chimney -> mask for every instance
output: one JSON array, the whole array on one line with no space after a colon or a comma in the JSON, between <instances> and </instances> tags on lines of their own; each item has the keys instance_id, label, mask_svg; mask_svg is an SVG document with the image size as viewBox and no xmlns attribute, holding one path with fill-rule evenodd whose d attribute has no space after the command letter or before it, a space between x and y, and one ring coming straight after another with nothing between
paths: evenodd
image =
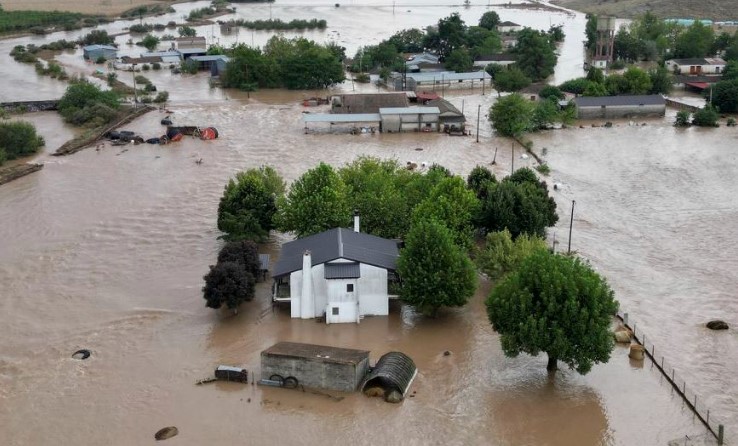
<instances>
[{"instance_id":1,"label":"chimney","mask_svg":"<svg viewBox=\"0 0 738 446\"><path fill-rule=\"evenodd\" d=\"M354 223L354 229L353 227L354 232L359 233L360 231L360 217L358 209L354 209L354 215L353 219Z\"/></svg>"},{"instance_id":2,"label":"chimney","mask_svg":"<svg viewBox=\"0 0 738 446\"><path fill-rule=\"evenodd\" d=\"M302 278L302 286L300 302L300 317L304 319L310 319L315 317L315 308L314 297L312 292L313 288L312 283L312 267L311 252L307 249L303 255Z\"/></svg>"}]
</instances>

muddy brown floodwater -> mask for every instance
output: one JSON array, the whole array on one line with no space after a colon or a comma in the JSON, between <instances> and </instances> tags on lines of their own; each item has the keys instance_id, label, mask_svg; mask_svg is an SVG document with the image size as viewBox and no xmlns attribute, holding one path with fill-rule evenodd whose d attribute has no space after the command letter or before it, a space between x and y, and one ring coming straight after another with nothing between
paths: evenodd
<instances>
[{"instance_id":1,"label":"muddy brown floodwater","mask_svg":"<svg viewBox=\"0 0 738 446\"><path fill-rule=\"evenodd\" d=\"M616 348L610 361L583 377L564 369L551 379L545 371L546 357L504 358L481 304L491 285L482 281L479 293L466 308L446 311L438 320L422 318L397 303L388 317L366 318L361 324L329 325L289 318L289 312L270 305L268 284L260 284L255 301L245 304L236 317L205 308L201 293L202 278L221 245L215 225L218 200L227 179L237 171L266 163L274 165L289 182L322 159L338 166L362 154L442 164L463 175L478 163L489 164L496 145L508 147L508 141L487 136L478 145L473 138L422 134L363 135L303 133L297 94L261 92L249 100L232 99L204 106L173 106L175 123L217 124L222 138L208 143L190 138L177 145L90 149L66 158L41 157L45 170L0 187L0 240L0 279L3 289L0 305L0 444L23 445L68 442L74 444L145 444L163 426L176 425L181 433L170 441L186 444L237 442L249 444L338 444L350 439L356 443L549 445L660 444L683 435L704 432L653 369L629 363L625 348ZM260 350L282 339L370 349L374 360L387 351L400 350L412 356L420 370L412 389L418 393L398 407L357 394L322 395L228 383L194 386L196 380L209 376L217 364L243 365L258 374ZM147 136L160 134L162 112L150 113L128 127ZM36 117L36 124L67 137L72 133L54 114ZM477 94L449 98L460 107L487 106L493 98ZM511 162L507 151L498 155L497 173L504 175ZM93 355L83 362L70 357L79 348L89 348ZM276 257L283 236L276 236L266 249Z\"/></svg>"},{"instance_id":2,"label":"muddy brown floodwater","mask_svg":"<svg viewBox=\"0 0 738 446\"><path fill-rule=\"evenodd\" d=\"M91 148L62 159L48 155L76 132L51 112L28 116L47 140L42 171L0 187L0 445L81 444L131 445L152 443L154 433L166 425L179 427L171 444L355 444L653 445L706 432L652 366L630 363L626 349L617 346L609 363L596 366L586 377L564 369L551 378L545 371L546 357L505 358L482 306L491 284L484 282L468 307L446 311L437 319L428 319L395 302L388 317L367 318L359 324L330 325L291 319L287 310L270 306L268 282L258 285L256 299L244 305L237 316L205 309L201 281L222 245L216 226L217 205L226 181L239 170L270 163L290 182L321 160L339 166L362 155L441 164L464 176L477 164L489 165L498 147L496 174L507 175L511 166L510 141L493 137L484 115L496 96L468 90L447 91L447 98L464 110L475 131L477 111L481 109L480 139L432 134L355 135L303 131L299 99L322 92L260 91L250 96L208 88L205 76L178 77L164 70L147 74L159 87L170 91L174 123L218 127L221 138L207 142L187 138L177 145ZM553 170L549 180L564 184L557 197L562 221L555 230L563 246L570 200L577 199L573 247L609 277L620 301L713 409L713 415L730 424L738 420L738 383L732 377L738 361L735 332L709 333L700 324L718 316L735 326L735 262L736 182L735 129L676 130L667 123L671 118L642 127L568 129L533 136L536 150L548 148L546 158ZM371 350L373 360L391 349L408 353L420 367L414 395L398 406L357 394L319 394L228 383L195 386L219 364L241 365L258 374L260 351L278 341L301 341ZM486 5L452 6L443 1L409 2L399 8L377 1L308 4L288 0L272 5L237 5L239 18L262 18L327 18L329 30L303 34L307 37L342 43L351 55L359 45L375 43L400 29L430 24L458 9L469 24L487 10ZM584 16L495 8L502 18L542 28L561 22L567 34L555 76L557 82L580 75ZM32 67L15 63L6 54L23 39L0 41L0 96L4 100L48 99L61 96L66 84L37 76ZM265 42L271 33L259 32L220 37L217 27L200 27L199 32L222 42ZM126 126L148 137L162 134L161 112L153 112ZM57 56L70 72L91 72L76 53ZM176 19L208 1L177 6L177 12L148 22ZM264 249L276 258L285 235L276 234ZM29 38L37 43L80 35L74 32ZM375 91L374 87L345 83L337 91ZM92 351L84 362L70 356L81 347ZM115 22L104 28L117 32L131 22ZM517 167L531 164L515 153Z\"/></svg>"}]
</instances>

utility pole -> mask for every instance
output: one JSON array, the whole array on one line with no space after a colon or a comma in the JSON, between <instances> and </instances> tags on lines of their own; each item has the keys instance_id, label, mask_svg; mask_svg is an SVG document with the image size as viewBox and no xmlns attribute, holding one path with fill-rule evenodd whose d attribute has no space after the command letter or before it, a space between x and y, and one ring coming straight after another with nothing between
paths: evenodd
<instances>
[{"instance_id":1,"label":"utility pole","mask_svg":"<svg viewBox=\"0 0 738 446\"><path fill-rule=\"evenodd\" d=\"M568 245L567 254L571 254L571 241L572 235L573 221L575 202L575 200L572 200L571 216L570 220L569 237Z\"/></svg>"},{"instance_id":2,"label":"utility pole","mask_svg":"<svg viewBox=\"0 0 738 446\"><path fill-rule=\"evenodd\" d=\"M479 135L480 119L481 109L481 105L482 104L478 105L477 128L476 131L476 142L479 143Z\"/></svg>"},{"instance_id":3,"label":"utility pole","mask_svg":"<svg viewBox=\"0 0 738 446\"><path fill-rule=\"evenodd\" d=\"M132 64L133 83L134 95L134 109L137 109L137 105L138 101L137 99L136 80L136 72L135 70L136 64Z\"/></svg>"},{"instance_id":4,"label":"utility pole","mask_svg":"<svg viewBox=\"0 0 738 446\"><path fill-rule=\"evenodd\" d=\"M464 107L465 101L466 100L462 99L462 109L461 111L463 116L464 112Z\"/></svg>"},{"instance_id":5,"label":"utility pole","mask_svg":"<svg viewBox=\"0 0 738 446\"><path fill-rule=\"evenodd\" d=\"M483 71L482 78L481 83L482 81L482 94L484 97L485 93L485 77L486 71Z\"/></svg>"},{"instance_id":6,"label":"utility pole","mask_svg":"<svg viewBox=\"0 0 738 446\"><path fill-rule=\"evenodd\" d=\"M515 169L514 168L514 143L515 142L511 143L511 174L514 173Z\"/></svg>"}]
</instances>

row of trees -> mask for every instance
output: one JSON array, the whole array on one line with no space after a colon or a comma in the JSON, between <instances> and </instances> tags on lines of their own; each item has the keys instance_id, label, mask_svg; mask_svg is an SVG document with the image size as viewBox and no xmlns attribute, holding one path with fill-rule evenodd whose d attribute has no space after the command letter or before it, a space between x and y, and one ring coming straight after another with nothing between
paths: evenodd
<instances>
[{"instance_id":1,"label":"row of trees","mask_svg":"<svg viewBox=\"0 0 738 446\"><path fill-rule=\"evenodd\" d=\"M500 19L494 11L484 13L477 26L467 26L457 12L439 20L436 26L427 27L424 31L416 28L400 31L377 45L360 48L353 60L351 70L358 73L378 67L387 74L391 70L402 71L405 63L400 53L414 53L426 51L438 54L447 69L459 72L472 71L475 56L499 53L503 49L501 37L495 29ZM516 55L518 68L529 78L535 81L543 79L551 75L556 64L555 44L565 38L561 27L552 26L548 33L527 28L517 33L517 43L512 52Z\"/></svg>"},{"instance_id":2,"label":"row of trees","mask_svg":"<svg viewBox=\"0 0 738 446\"><path fill-rule=\"evenodd\" d=\"M671 91L673 84L673 77L665 67L660 66L646 71L636 67L629 67L623 74L613 73L606 76L599 68L593 67L589 69L586 77L572 79L561 84L558 88L563 91L579 95L588 96L642 95L647 94L667 94Z\"/></svg>"},{"instance_id":3,"label":"row of trees","mask_svg":"<svg viewBox=\"0 0 738 446\"><path fill-rule=\"evenodd\" d=\"M304 38L288 39L282 36L273 36L263 49L253 48L243 44L236 44L224 51L231 59L221 77L222 85L227 88L238 88L248 92L260 88L318 89L342 82L345 78L342 61L345 56L343 47L333 44L321 45Z\"/></svg>"},{"instance_id":4,"label":"row of trees","mask_svg":"<svg viewBox=\"0 0 738 446\"><path fill-rule=\"evenodd\" d=\"M559 123L568 124L574 121L576 117L575 107L571 103L564 107L560 107L558 101L564 96L555 86L541 92L539 101L531 102L517 92L498 99L489 110L489 116L493 127L500 136L518 137L527 132L550 128Z\"/></svg>"}]
</instances>

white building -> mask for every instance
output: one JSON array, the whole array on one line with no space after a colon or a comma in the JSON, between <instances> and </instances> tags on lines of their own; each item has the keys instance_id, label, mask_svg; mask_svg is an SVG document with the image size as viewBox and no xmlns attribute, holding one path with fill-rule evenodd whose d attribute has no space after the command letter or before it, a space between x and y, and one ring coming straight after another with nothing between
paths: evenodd
<instances>
[{"instance_id":1,"label":"white building","mask_svg":"<svg viewBox=\"0 0 738 446\"><path fill-rule=\"evenodd\" d=\"M520 31L522 28L522 26L516 23L509 21L503 21L497 25L497 31L501 33L505 33L514 32Z\"/></svg>"},{"instance_id":2,"label":"white building","mask_svg":"<svg viewBox=\"0 0 738 446\"><path fill-rule=\"evenodd\" d=\"M353 230L342 228L333 229L284 244L278 261L272 275L274 279L273 298L274 302L290 302L292 318L310 319L325 316L326 323L358 323L364 315L389 315L388 281L393 277L399 252L396 242L359 232L359 219L356 215Z\"/></svg>"},{"instance_id":3,"label":"white building","mask_svg":"<svg viewBox=\"0 0 738 446\"><path fill-rule=\"evenodd\" d=\"M720 58L690 58L686 59L673 59L666 61L666 67L674 73L679 74L699 75L708 74L720 74L725 70L726 62Z\"/></svg>"}]
</instances>

